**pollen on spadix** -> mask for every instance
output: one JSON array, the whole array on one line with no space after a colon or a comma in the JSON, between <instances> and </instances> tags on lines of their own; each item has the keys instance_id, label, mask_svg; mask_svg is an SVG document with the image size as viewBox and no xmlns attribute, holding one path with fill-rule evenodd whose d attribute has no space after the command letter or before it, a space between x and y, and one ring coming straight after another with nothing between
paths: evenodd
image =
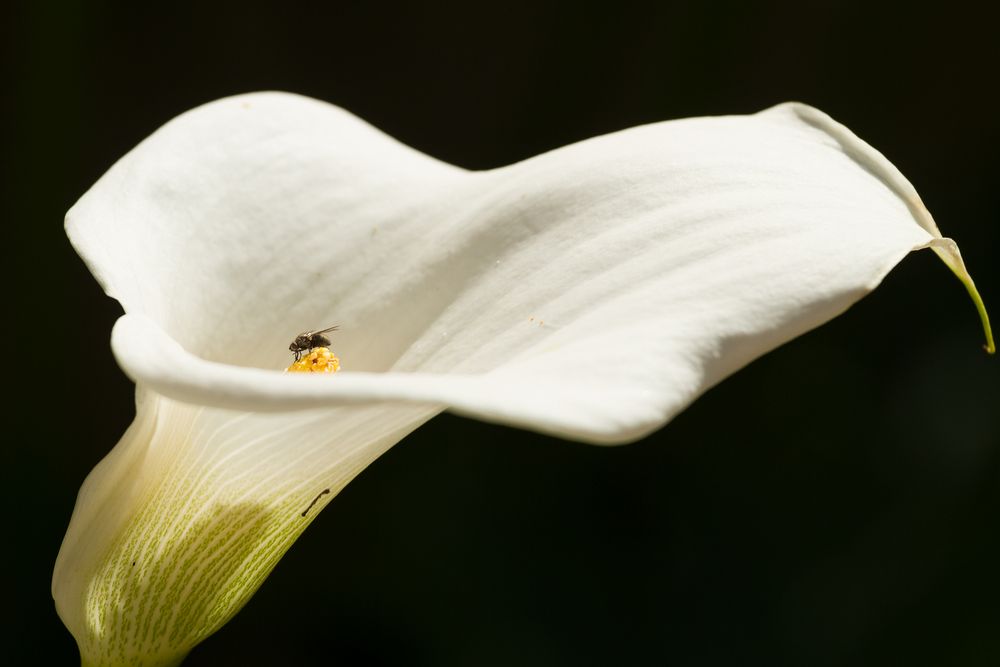
<instances>
[{"instance_id":1,"label":"pollen on spadix","mask_svg":"<svg viewBox=\"0 0 1000 667\"><path fill-rule=\"evenodd\" d=\"M329 348L323 347L312 348L306 355L294 362L285 371L290 372L335 373L340 370L340 362L337 356L333 354Z\"/></svg>"}]
</instances>

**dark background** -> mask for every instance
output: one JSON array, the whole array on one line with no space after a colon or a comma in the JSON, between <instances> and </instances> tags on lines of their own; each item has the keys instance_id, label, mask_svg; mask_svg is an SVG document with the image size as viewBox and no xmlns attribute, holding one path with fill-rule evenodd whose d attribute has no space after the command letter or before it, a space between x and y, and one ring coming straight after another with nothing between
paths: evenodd
<instances>
[{"instance_id":1,"label":"dark background","mask_svg":"<svg viewBox=\"0 0 1000 667\"><path fill-rule=\"evenodd\" d=\"M307 531L244 611L190 655L187 665L679 665L994 665L1000 662L1000 365L983 353L976 315L957 280L927 251L908 257L877 291L843 316L751 365L644 442L621 448L597 448L448 416L436 418L363 473ZM49 575L80 483L132 419L132 386L115 366L107 343L118 305L103 296L62 233L62 214L115 160L162 123L192 106L224 95L261 89L287 89L337 103L424 152L472 169L502 165L572 141L642 123L686 116L753 111L792 98L819 106L883 151L914 183L945 233L957 239L987 303L1000 319L997 253L1000 228L1000 125L994 100L1000 54L994 21L954 2L923 10L917 3L832 2L480 3L293 2L269 5L240 1L185 4L96 1L22 4L6 10L4 151L7 390L4 484L7 609L3 655L12 664L75 664L75 645L53 611Z\"/></svg>"}]
</instances>

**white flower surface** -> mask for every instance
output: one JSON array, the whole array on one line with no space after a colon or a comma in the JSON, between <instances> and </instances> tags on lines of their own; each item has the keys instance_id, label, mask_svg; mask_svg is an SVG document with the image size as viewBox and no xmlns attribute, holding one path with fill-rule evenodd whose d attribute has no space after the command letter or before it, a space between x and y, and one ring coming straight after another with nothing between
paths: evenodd
<instances>
[{"instance_id":1,"label":"white flower surface","mask_svg":"<svg viewBox=\"0 0 1000 667\"><path fill-rule=\"evenodd\" d=\"M574 144L507 167L481 172L464 171L409 149L336 106L279 92L222 99L184 114L160 129L118 162L67 214L67 233L95 276L126 311L111 333L115 356L137 386L137 417L121 442L85 481L56 565L52 587L58 610L89 665L172 665L237 612L322 506L371 461L441 409L593 443L628 443L659 428L706 390L751 360L841 313L875 286L911 250L932 246L980 301L953 242L942 237L911 185L883 156L820 111L800 104L783 104L754 115L695 118L643 126ZM324 376L283 373L296 333L339 324L332 341L345 370Z\"/></svg>"}]
</instances>

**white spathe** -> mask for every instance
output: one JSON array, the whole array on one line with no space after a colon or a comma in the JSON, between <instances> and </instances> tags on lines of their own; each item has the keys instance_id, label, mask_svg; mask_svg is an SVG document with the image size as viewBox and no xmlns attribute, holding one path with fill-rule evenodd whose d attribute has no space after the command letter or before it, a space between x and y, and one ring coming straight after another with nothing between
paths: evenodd
<instances>
[{"instance_id":1,"label":"white spathe","mask_svg":"<svg viewBox=\"0 0 1000 667\"><path fill-rule=\"evenodd\" d=\"M942 237L911 185L883 156L824 114L801 104L784 104L754 115L688 119L643 126L574 144L505 168L467 172L409 149L335 106L284 93L259 93L220 100L184 114L160 129L118 162L67 214L67 233L95 276L126 311L112 332L113 352L140 392L135 424L83 487L56 566L52 588L59 611L90 665L124 665L138 656L154 664L173 664L238 610L324 503L376 456L442 409L588 442L619 443L640 438L663 425L704 391L753 359L842 312L871 289L909 251L931 245L974 293L956 246ZM333 346L346 369L334 377L281 373L291 358L286 346L298 332L340 324Z\"/></svg>"}]
</instances>

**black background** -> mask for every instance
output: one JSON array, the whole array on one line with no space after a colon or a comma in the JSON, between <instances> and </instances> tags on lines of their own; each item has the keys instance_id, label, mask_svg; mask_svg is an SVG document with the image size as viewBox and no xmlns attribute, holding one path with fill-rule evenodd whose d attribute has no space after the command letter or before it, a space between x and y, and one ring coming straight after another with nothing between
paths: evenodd
<instances>
[{"instance_id":1,"label":"black background","mask_svg":"<svg viewBox=\"0 0 1000 667\"><path fill-rule=\"evenodd\" d=\"M296 544L248 606L184 664L199 665L989 665L1000 663L1000 367L981 351L977 318L959 282L927 251L906 258L878 290L838 319L751 365L645 441L624 448L597 448L444 415L401 443L353 482ZM928 9L914 3L834 2L485 3L287 2L150 3L149 2L23 3L7 10L4 183L7 386L4 486L7 607L3 655L12 664L75 664L75 645L52 609L48 579L80 482L131 421L132 388L111 359L107 338L119 306L103 295L64 238L61 215L117 158L170 117L217 96L262 89L286 89L337 103L420 150L471 169L502 165L575 140L645 122L695 115L750 112L793 98L819 106L885 153L914 183L945 233L957 239L987 303L1000 307L996 252L1000 227L1000 128L994 98L1000 53L993 20L955 2Z\"/></svg>"}]
</instances>

